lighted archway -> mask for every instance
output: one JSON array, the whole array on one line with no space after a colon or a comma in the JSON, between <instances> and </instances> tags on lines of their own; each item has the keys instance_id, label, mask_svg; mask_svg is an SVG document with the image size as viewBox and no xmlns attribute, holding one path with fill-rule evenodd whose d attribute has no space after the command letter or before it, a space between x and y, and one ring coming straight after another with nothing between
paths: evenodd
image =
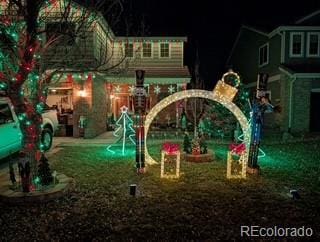
<instances>
[{"instance_id":1,"label":"lighted archway","mask_svg":"<svg viewBox=\"0 0 320 242\"><path fill-rule=\"evenodd\" d=\"M219 91L217 86L214 91L210 91L195 89L181 91L173 94L165 98L153 107L147 115L145 121L145 159L148 164L154 164L158 163L149 155L147 145L147 137L150 126L153 120L159 112L169 105L177 101L187 98L196 98L194 97L209 99L217 102L221 104L233 113L239 122L243 132L244 136L244 142L246 146L246 150L245 155L243 160L242 171L242 177L245 177L246 173L246 168L248 161L249 144L250 140L251 130L249 122L243 112L239 109L237 105L232 102L233 97L231 98L224 93Z\"/></svg>"}]
</instances>

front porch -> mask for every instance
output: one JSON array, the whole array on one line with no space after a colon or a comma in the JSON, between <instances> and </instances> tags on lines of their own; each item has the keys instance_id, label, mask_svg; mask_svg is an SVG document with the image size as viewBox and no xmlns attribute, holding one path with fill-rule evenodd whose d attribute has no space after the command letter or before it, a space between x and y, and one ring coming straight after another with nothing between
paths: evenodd
<instances>
[{"instance_id":1,"label":"front porch","mask_svg":"<svg viewBox=\"0 0 320 242\"><path fill-rule=\"evenodd\" d=\"M129 115L133 115L134 111L133 99L134 100L135 79L133 74L132 77L120 77L116 75L110 75L98 73L70 73L64 74L58 82L50 86L47 101L47 105L58 110L60 129L56 135L61 136L93 138L112 128L113 125L120 115L120 108L127 105ZM153 77L151 72L149 77L146 73L145 87L147 95L147 112L157 103L165 97L177 91L186 89L186 85L189 81L185 76L179 77ZM184 100L171 105L160 114L156 122L164 126L179 126L181 114L186 105Z\"/></svg>"}]
</instances>

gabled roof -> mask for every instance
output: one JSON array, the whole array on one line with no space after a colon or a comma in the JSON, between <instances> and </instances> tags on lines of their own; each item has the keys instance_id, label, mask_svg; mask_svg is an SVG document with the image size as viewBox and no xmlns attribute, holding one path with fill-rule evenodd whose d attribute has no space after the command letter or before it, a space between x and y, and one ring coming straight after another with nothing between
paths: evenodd
<instances>
[{"instance_id":1,"label":"gabled roof","mask_svg":"<svg viewBox=\"0 0 320 242\"><path fill-rule=\"evenodd\" d=\"M291 77L300 78L319 78L320 76L320 72L318 66L313 65L309 65L303 64L305 65L280 65L279 68L280 71Z\"/></svg>"},{"instance_id":2,"label":"gabled roof","mask_svg":"<svg viewBox=\"0 0 320 242\"><path fill-rule=\"evenodd\" d=\"M304 73L320 73L319 65L302 64L288 65L282 64L280 67L287 71L291 74Z\"/></svg>"},{"instance_id":3,"label":"gabled roof","mask_svg":"<svg viewBox=\"0 0 320 242\"><path fill-rule=\"evenodd\" d=\"M247 29L262 35L264 36L268 36L268 33L264 31L258 29L254 27L246 25L242 25L241 27L245 29Z\"/></svg>"},{"instance_id":4,"label":"gabled roof","mask_svg":"<svg viewBox=\"0 0 320 242\"><path fill-rule=\"evenodd\" d=\"M296 21L295 20L295 24L302 24L308 20L309 20L317 16L320 16L320 9L317 10L310 14L301 18Z\"/></svg>"},{"instance_id":5,"label":"gabled roof","mask_svg":"<svg viewBox=\"0 0 320 242\"><path fill-rule=\"evenodd\" d=\"M167 37L161 36L145 36L141 37L137 36L130 36L126 37L122 36L118 36L114 39L117 41L154 41L162 41L183 42L187 42L187 37L179 36L173 37L175 36L165 36Z\"/></svg>"},{"instance_id":6,"label":"gabled roof","mask_svg":"<svg viewBox=\"0 0 320 242\"><path fill-rule=\"evenodd\" d=\"M226 62L228 64L233 53L236 47L241 35L243 29L244 30L248 30L254 32L263 36L268 37L268 33L265 32L257 29L253 27L246 25L241 25L240 29L234 43L232 47L229 55Z\"/></svg>"},{"instance_id":7,"label":"gabled roof","mask_svg":"<svg viewBox=\"0 0 320 242\"><path fill-rule=\"evenodd\" d=\"M188 69L186 66L180 67L173 67L169 66L171 67L144 67L141 69L145 70L145 78L151 77L166 78L190 78L190 74ZM125 77L134 77L136 69L140 68L136 66L137 67L130 67L120 75L124 76ZM113 73L111 72L107 73L107 75L119 75L118 70L114 68Z\"/></svg>"}]
</instances>

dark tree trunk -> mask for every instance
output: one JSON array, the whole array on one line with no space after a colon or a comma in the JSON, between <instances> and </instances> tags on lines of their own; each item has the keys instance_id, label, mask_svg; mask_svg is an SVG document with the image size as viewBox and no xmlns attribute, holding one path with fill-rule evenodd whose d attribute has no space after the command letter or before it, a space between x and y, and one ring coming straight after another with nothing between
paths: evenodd
<instances>
[{"instance_id":1,"label":"dark tree trunk","mask_svg":"<svg viewBox=\"0 0 320 242\"><path fill-rule=\"evenodd\" d=\"M37 166L35 158L36 151L39 149L42 119L40 114L34 109L35 105L29 101L21 94L23 85L27 79L29 74L34 70L36 65L34 56L39 44L37 38L37 21L39 14L39 5L38 1L27 0L24 9L24 19L26 23L26 31L24 39L22 40L20 51L22 56L18 70L14 77L15 81L9 87L8 92L8 96L13 104L15 111L19 118L20 122L20 126L23 136L23 152L27 155L21 159L25 159L25 162L19 164L24 171L28 170L30 167L30 172L23 172L22 186L27 193L30 189L30 183L37 172Z\"/></svg>"}]
</instances>

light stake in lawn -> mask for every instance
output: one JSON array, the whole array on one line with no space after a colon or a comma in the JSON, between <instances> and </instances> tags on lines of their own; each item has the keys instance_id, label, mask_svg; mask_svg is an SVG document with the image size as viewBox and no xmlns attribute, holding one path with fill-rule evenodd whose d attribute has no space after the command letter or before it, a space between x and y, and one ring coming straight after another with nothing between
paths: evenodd
<instances>
[{"instance_id":1,"label":"light stake in lawn","mask_svg":"<svg viewBox=\"0 0 320 242\"><path fill-rule=\"evenodd\" d=\"M136 196L136 184L130 184L130 195L132 196Z\"/></svg>"}]
</instances>

